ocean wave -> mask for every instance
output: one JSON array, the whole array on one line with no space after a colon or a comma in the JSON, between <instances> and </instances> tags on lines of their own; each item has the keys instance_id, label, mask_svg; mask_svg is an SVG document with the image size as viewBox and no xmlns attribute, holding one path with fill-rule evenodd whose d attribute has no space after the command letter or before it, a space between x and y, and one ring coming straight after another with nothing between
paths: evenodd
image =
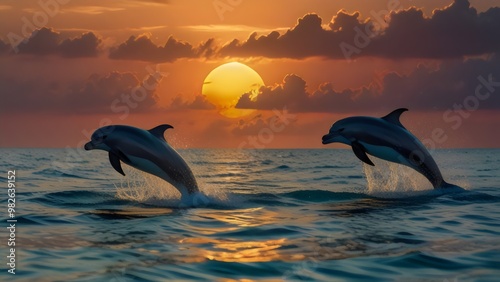
<instances>
[{"instance_id":1,"label":"ocean wave","mask_svg":"<svg viewBox=\"0 0 500 282\"><path fill-rule=\"evenodd\" d=\"M37 171L33 172L33 174L38 175L49 177L63 177L74 178L87 179L87 177L86 177L72 173L69 173L62 170L60 170L53 168L47 168Z\"/></svg>"},{"instance_id":2,"label":"ocean wave","mask_svg":"<svg viewBox=\"0 0 500 282\"><path fill-rule=\"evenodd\" d=\"M352 168L355 166L349 166L333 165L317 165L319 166L314 166L313 169L335 169L348 168Z\"/></svg>"},{"instance_id":3,"label":"ocean wave","mask_svg":"<svg viewBox=\"0 0 500 282\"><path fill-rule=\"evenodd\" d=\"M239 237L246 238L250 236L254 238L262 237L271 238L276 238L276 237L280 238L284 236L290 236L299 232L291 228L283 227L276 227L272 228L266 227L253 227L233 232L229 232L219 233L220 236Z\"/></svg>"},{"instance_id":4,"label":"ocean wave","mask_svg":"<svg viewBox=\"0 0 500 282\"><path fill-rule=\"evenodd\" d=\"M108 193L91 191L81 190L76 190L72 191L64 191L48 193L40 197L34 198L33 201L40 203L49 205L54 206L66 206L77 207L103 205L130 203L130 201L122 200L115 197L113 193Z\"/></svg>"},{"instance_id":5,"label":"ocean wave","mask_svg":"<svg viewBox=\"0 0 500 282\"><path fill-rule=\"evenodd\" d=\"M291 167L287 165L281 165L276 167L272 170L287 170L291 169Z\"/></svg>"},{"instance_id":6,"label":"ocean wave","mask_svg":"<svg viewBox=\"0 0 500 282\"><path fill-rule=\"evenodd\" d=\"M352 200L360 199L365 198L370 198L366 194L349 192L337 192L322 190L298 190L300 191L295 191L283 194L282 196L302 201L319 202L337 201Z\"/></svg>"},{"instance_id":7,"label":"ocean wave","mask_svg":"<svg viewBox=\"0 0 500 282\"><path fill-rule=\"evenodd\" d=\"M15 165L20 174L16 196L20 257L19 276L21 280L47 280L57 274L60 281L115 281L126 280L163 281L212 281L245 279L259 281L303 281L361 280L496 281L498 276L499 216L500 191L497 171L485 172L494 165L484 163L483 151L468 154L469 162L458 162L457 151L442 152L443 174L452 182L470 189L433 189L427 179L413 184L414 174L402 179L400 170L387 171L383 167L378 171L358 174L359 162L350 151L327 151L341 156L334 163L323 151L275 150L255 151L256 157L251 162L232 151L202 150L192 154L203 161L192 165L201 190L208 200L199 199L194 207L183 206L178 191L161 180L142 186L143 175L120 177L105 159L82 155L89 163L66 171L60 166L48 167L45 160L30 162L12 158L6 163ZM65 151L30 150L28 156L64 158ZM131 193L120 196L120 181L137 184L137 194ZM485 151L492 158L497 158L497 151ZM28 162L31 168L25 170L17 167ZM210 166L212 159L221 165ZM58 171L72 175L61 177ZM166 189L163 197L161 187Z\"/></svg>"}]
</instances>

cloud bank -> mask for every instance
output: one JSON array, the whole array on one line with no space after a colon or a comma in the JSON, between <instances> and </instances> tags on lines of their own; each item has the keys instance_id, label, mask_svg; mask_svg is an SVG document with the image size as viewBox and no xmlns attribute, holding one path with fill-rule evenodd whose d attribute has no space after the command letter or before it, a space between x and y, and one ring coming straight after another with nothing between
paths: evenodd
<instances>
[{"instance_id":1,"label":"cloud bank","mask_svg":"<svg viewBox=\"0 0 500 282\"><path fill-rule=\"evenodd\" d=\"M216 107L205 99L205 97L201 95L197 95L194 100L190 101L186 101L180 96L175 97L167 108L167 110L171 111L182 110L211 110L216 109Z\"/></svg>"},{"instance_id":2,"label":"cloud bank","mask_svg":"<svg viewBox=\"0 0 500 282\"><path fill-rule=\"evenodd\" d=\"M178 59L183 58L211 57L213 52L211 48L213 43L213 39L208 40L196 47L186 42L180 41L171 36L168 39L166 43L162 46L155 45L148 36L143 35L138 37L132 36L125 42L116 47L111 49L109 56L112 59L141 60L155 62L172 62Z\"/></svg>"},{"instance_id":3,"label":"cloud bank","mask_svg":"<svg viewBox=\"0 0 500 282\"><path fill-rule=\"evenodd\" d=\"M439 59L462 58L468 56L475 56L500 52L500 7L494 7L480 13L466 0L455 0L452 4L441 9L435 9L430 17L426 17L421 9L413 7L405 10L391 11L373 11L363 19L360 13L341 10L327 24L316 14L308 14L299 19L295 25L284 32L275 30L263 35L254 32L245 40L235 39L224 44L216 44L214 39L210 38L197 45L179 40L172 36L167 39L164 45L157 46L147 35L131 36L127 40L109 49L109 59L136 60L152 62L173 62L179 59L189 58L257 57L302 59L310 57L321 57L329 59L353 59L363 57L376 57L394 59L410 58ZM43 28L33 33L26 43L22 43L18 46L20 53L36 55L57 54L64 57L96 57L101 40L92 31L75 38L62 40L57 32L47 28ZM0 54L5 51L6 43L0 41Z\"/></svg>"},{"instance_id":4,"label":"cloud bank","mask_svg":"<svg viewBox=\"0 0 500 282\"><path fill-rule=\"evenodd\" d=\"M34 31L27 41L21 43L16 47L20 55L21 54L28 54L37 56L54 55L68 58L97 57L99 50L99 46L102 40L93 33L91 32L85 33L76 38L61 39L60 33L56 32L49 28L41 28L41 29ZM0 53L2 49L1 42L0 44Z\"/></svg>"},{"instance_id":5,"label":"cloud bank","mask_svg":"<svg viewBox=\"0 0 500 282\"><path fill-rule=\"evenodd\" d=\"M500 8L491 8L482 13L478 13L467 0L455 0L452 5L434 11L431 17L425 17L423 11L414 7L408 9L390 13L384 18L384 13L374 12L369 20L362 21L358 12L350 14L345 11L339 11L333 18L327 28L323 26L322 20L317 14L309 14L299 19L295 26L282 34L276 31L260 36L254 33L245 41L234 40L221 48L219 52L221 56L235 56L239 57L254 56L277 58L290 58L299 59L307 57L318 56L332 59L353 58L364 56L370 56L388 58L456 58L464 56L478 55L500 51Z\"/></svg>"},{"instance_id":6,"label":"cloud bank","mask_svg":"<svg viewBox=\"0 0 500 282\"><path fill-rule=\"evenodd\" d=\"M269 110L286 107L295 112L342 112L351 111L388 110L400 107L422 110L441 110L453 108L455 104L460 104L467 100L469 96L478 95L482 97L487 96L487 102L481 103L481 109L500 109L500 56L495 55L486 60L478 59L444 61L437 70L421 65L409 75L402 75L392 71L384 77L379 85L371 85L357 89L345 89L341 91L335 91L333 83L324 83L311 93L306 90L306 82L299 76L292 74L285 77L282 83L272 86L261 87L259 95L252 101L250 93L244 94L237 103L237 108Z\"/></svg>"},{"instance_id":7,"label":"cloud bank","mask_svg":"<svg viewBox=\"0 0 500 282\"><path fill-rule=\"evenodd\" d=\"M0 77L0 88L4 93L0 107L0 113L13 112L80 114L107 113L112 114L121 114L132 111L143 112L157 109L157 96L154 88L144 85L154 85L156 79L150 76L144 81L139 81L134 74L126 72L112 72L105 74L93 74L85 80L68 84L64 84L57 81L33 80L25 81L21 79L15 79L4 77Z\"/></svg>"}]
</instances>

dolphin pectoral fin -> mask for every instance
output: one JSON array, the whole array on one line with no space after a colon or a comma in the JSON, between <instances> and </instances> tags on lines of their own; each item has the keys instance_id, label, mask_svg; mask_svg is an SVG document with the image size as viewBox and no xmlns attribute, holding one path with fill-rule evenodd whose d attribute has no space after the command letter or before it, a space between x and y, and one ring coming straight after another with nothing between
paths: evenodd
<instances>
[{"instance_id":1,"label":"dolphin pectoral fin","mask_svg":"<svg viewBox=\"0 0 500 282\"><path fill-rule=\"evenodd\" d=\"M119 150L114 150L113 153L118 156L120 160L124 161L125 163L130 164L131 162L129 158L121 151Z\"/></svg>"},{"instance_id":2,"label":"dolphin pectoral fin","mask_svg":"<svg viewBox=\"0 0 500 282\"><path fill-rule=\"evenodd\" d=\"M109 152L109 159L112 166L115 170L124 176L125 176L125 174L121 166L120 159L115 153L111 152Z\"/></svg>"},{"instance_id":3,"label":"dolphin pectoral fin","mask_svg":"<svg viewBox=\"0 0 500 282\"><path fill-rule=\"evenodd\" d=\"M168 124L163 124L148 130L151 134L160 139L164 141L166 141L164 137L164 133L167 129L172 128L174 127Z\"/></svg>"},{"instance_id":4,"label":"dolphin pectoral fin","mask_svg":"<svg viewBox=\"0 0 500 282\"><path fill-rule=\"evenodd\" d=\"M404 108L400 108L393 111L387 115L381 118L388 122L392 123L399 126L403 128L405 128L400 121L400 117L403 112L408 111L408 109Z\"/></svg>"},{"instance_id":5,"label":"dolphin pectoral fin","mask_svg":"<svg viewBox=\"0 0 500 282\"><path fill-rule=\"evenodd\" d=\"M363 145L360 143L356 141L355 141L351 143L354 154L360 159L360 160L367 164L374 166L373 162L369 159L366 153L366 151Z\"/></svg>"}]
</instances>

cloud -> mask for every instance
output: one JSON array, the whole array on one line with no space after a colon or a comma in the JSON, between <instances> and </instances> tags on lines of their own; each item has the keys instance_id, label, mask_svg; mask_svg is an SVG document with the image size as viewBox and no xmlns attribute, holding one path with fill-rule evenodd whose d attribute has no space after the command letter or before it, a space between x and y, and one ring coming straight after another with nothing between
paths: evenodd
<instances>
[{"instance_id":1,"label":"cloud","mask_svg":"<svg viewBox=\"0 0 500 282\"><path fill-rule=\"evenodd\" d=\"M421 65L409 75L401 75L395 72L391 72L384 77L379 85L374 84L356 89L345 89L341 91L335 91L333 83L324 83L311 93L306 90L306 82L299 76L292 74L285 77L282 83L272 86L262 86L259 95L252 101L250 93L244 94L237 103L237 108L245 108L266 110L279 109L286 106L292 112L334 112L381 110L389 110L400 107L422 110L442 110L452 108L456 104L460 104L476 94L478 85L483 85L480 92L484 95L489 92L494 93L487 97L488 101L481 104L482 109L500 109L500 97L495 91L500 92L500 58L497 54L487 59L452 60L443 62L437 70ZM490 81L489 85L485 85L484 81Z\"/></svg>"},{"instance_id":2,"label":"cloud","mask_svg":"<svg viewBox=\"0 0 500 282\"><path fill-rule=\"evenodd\" d=\"M491 8L482 13L477 13L476 9L472 8L467 0L455 0L450 6L434 11L432 17L426 18L421 9L413 8L388 14L386 19L383 15L374 12L369 20L361 21L359 11L351 14L345 11L339 11L333 18L326 28L322 23L322 19L316 14L308 14L298 20L296 25L282 34L277 31L273 31L266 35L259 36L253 32L246 41L234 40L223 46L219 51L219 56L235 56L239 57L256 56L275 58L294 58L298 59L316 56L337 59L365 56L371 56L391 58L455 58L471 55L479 55L500 51L500 8Z\"/></svg>"},{"instance_id":3,"label":"cloud","mask_svg":"<svg viewBox=\"0 0 500 282\"><path fill-rule=\"evenodd\" d=\"M269 32L277 29L265 28L256 26L240 25L235 25L213 24L208 24L206 25L192 25L180 26L182 28L198 32L216 33L219 32ZM286 30L289 28L281 28L280 30Z\"/></svg>"},{"instance_id":4,"label":"cloud","mask_svg":"<svg viewBox=\"0 0 500 282\"><path fill-rule=\"evenodd\" d=\"M359 107L361 103L365 104L371 101L364 101L374 99L376 92L373 87L365 87L355 90L347 89L340 92L336 92L331 83L324 83L313 93L308 93L306 89L306 82L300 77L294 74L289 74L284 78L282 83L274 86L261 86L259 95L253 101L251 98L251 93L244 94L237 103L237 108L251 108L265 110L281 109L286 106L290 111L299 112L335 112L348 110L355 106Z\"/></svg>"},{"instance_id":5,"label":"cloud","mask_svg":"<svg viewBox=\"0 0 500 282\"><path fill-rule=\"evenodd\" d=\"M98 113L121 114L127 111L133 111L140 112L156 110L157 97L155 91L153 77L149 77L144 81L139 81L134 74L126 72L111 72L103 75L93 74L85 80L68 84L64 84L58 81L12 79L7 77L0 77L0 88L3 92L8 94L3 96L3 102L0 106L0 112L61 113L74 113L81 114Z\"/></svg>"},{"instance_id":6,"label":"cloud","mask_svg":"<svg viewBox=\"0 0 500 282\"><path fill-rule=\"evenodd\" d=\"M247 120L241 119L239 120L238 124L231 129L231 133L235 136L256 136L261 133L263 129L268 129L276 133L280 132L286 128L295 127L298 119L294 116L287 118L285 122L281 120L279 116L274 115L265 117L261 114L259 114Z\"/></svg>"},{"instance_id":7,"label":"cloud","mask_svg":"<svg viewBox=\"0 0 500 282\"><path fill-rule=\"evenodd\" d=\"M275 58L303 58L313 56L329 56L335 48L338 47L344 37L340 36L336 36L337 32L326 30L322 27L322 20L317 14L309 14L299 19L296 26L282 34L277 31L273 31L267 35L258 36L256 32L252 33L246 41L242 42L236 39L222 47L218 53L222 56L261 56Z\"/></svg>"},{"instance_id":8,"label":"cloud","mask_svg":"<svg viewBox=\"0 0 500 282\"><path fill-rule=\"evenodd\" d=\"M129 110L140 111L152 110L156 104L157 98L153 87L144 87L146 84L138 80L134 74L126 72L122 73L116 71L105 75L92 74L82 85L72 88L70 92L65 96L66 105L80 113L91 112L91 113L100 112L106 113L111 112L119 113L118 107L129 107ZM146 80L155 80L150 75Z\"/></svg>"},{"instance_id":9,"label":"cloud","mask_svg":"<svg viewBox=\"0 0 500 282\"><path fill-rule=\"evenodd\" d=\"M8 53L10 49L10 45L7 43L1 40L0 41L0 55L5 54L7 54Z\"/></svg>"},{"instance_id":10,"label":"cloud","mask_svg":"<svg viewBox=\"0 0 500 282\"><path fill-rule=\"evenodd\" d=\"M427 110L442 110L454 107L454 105L463 103L475 96L490 92L492 93L488 99L480 104L481 109L500 109L500 69L500 58L498 54L486 59L452 60L442 62L438 69L432 69L424 66L420 66L409 75L402 75L393 72L386 75L383 80L383 84L379 99L390 105L396 106L405 104L413 108ZM497 86L485 85L484 82L491 79Z\"/></svg>"},{"instance_id":11,"label":"cloud","mask_svg":"<svg viewBox=\"0 0 500 282\"><path fill-rule=\"evenodd\" d=\"M109 55L110 59L119 59L138 60L154 62L172 62L178 59L183 58L212 57L213 53L214 39L209 39L202 43L196 47L186 42L180 41L171 36L167 40L164 46L158 46L152 42L150 38L144 34L140 36L132 36L125 42L116 47L112 48Z\"/></svg>"},{"instance_id":12,"label":"cloud","mask_svg":"<svg viewBox=\"0 0 500 282\"><path fill-rule=\"evenodd\" d=\"M65 57L75 58L76 57L96 57L98 54L98 47L101 41L96 35L91 32L80 35L80 37L67 39L62 42L59 47L61 55Z\"/></svg>"},{"instance_id":13,"label":"cloud","mask_svg":"<svg viewBox=\"0 0 500 282\"><path fill-rule=\"evenodd\" d=\"M180 96L175 97L167 108L169 110L209 110L217 108L214 105L207 101L205 97L201 95L197 95L194 100L190 101L186 101Z\"/></svg>"},{"instance_id":14,"label":"cloud","mask_svg":"<svg viewBox=\"0 0 500 282\"><path fill-rule=\"evenodd\" d=\"M126 9L122 7L115 7L95 6L89 5L87 6L79 6L70 8L66 8L65 7L64 12L70 12L83 14L92 15L98 15L109 12L111 12L122 11Z\"/></svg>"},{"instance_id":15,"label":"cloud","mask_svg":"<svg viewBox=\"0 0 500 282\"><path fill-rule=\"evenodd\" d=\"M127 0L131 3L136 3L140 5L151 5L162 6L170 4L170 0Z\"/></svg>"},{"instance_id":16,"label":"cloud","mask_svg":"<svg viewBox=\"0 0 500 282\"><path fill-rule=\"evenodd\" d=\"M494 7L480 13L470 5L469 0L455 0L452 4L441 9L436 9L430 17L426 17L422 10L414 7L404 10L389 12L384 10L371 12L368 19L362 19L359 12L350 13L343 10L334 15L331 21L326 23L316 14L306 14L292 27L287 29L279 28L269 31L261 28L256 30L267 33L261 36L254 30L246 40L235 39L224 44L216 44L214 39L210 38L197 45L179 40L171 36L167 40L164 45L157 45L146 35L134 36L109 50L109 59L136 60L155 62L172 62L181 58L250 57L285 58L302 59L310 57L320 57L332 59L338 59L366 57L377 57L394 59L413 58L447 59L496 53L500 53L500 7ZM19 45L20 53L38 55L58 55L70 58L96 56L101 40L93 33L87 33L71 39L62 40L60 34L49 28L42 28L32 34L28 41ZM188 29L206 31L232 30L244 30L252 27L238 25L234 26L220 25L193 25L181 27ZM155 5L164 5L169 1L151 1ZM82 6L94 13L93 6ZM160 26L144 28L146 29L164 28ZM0 52L6 47L0 42ZM129 3L139 3L137 0Z\"/></svg>"},{"instance_id":17,"label":"cloud","mask_svg":"<svg viewBox=\"0 0 500 282\"><path fill-rule=\"evenodd\" d=\"M51 29L45 27L40 29L33 32L29 39L25 43L21 43L17 46L21 54L45 55L49 55L57 53L60 39L60 34L56 32Z\"/></svg>"},{"instance_id":18,"label":"cloud","mask_svg":"<svg viewBox=\"0 0 500 282\"><path fill-rule=\"evenodd\" d=\"M9 5L0 5L0 11L11 10L13 7Z\"/></svg>"},{"instance_id":19,"label":"cloud","mask_svg":"<svg viewBox=\"0 0 500 282\"><path fill-rule=\"evenodd\" d=\"M62 40L60 34L49 28L44 27L33 32L30 38L24 43L20 43L17 47L19 51L19 54L27 54L39 56L52 55L57 55L70 58L89 57L96 57L98 54L98 48L101 41L94 33L90 32L83 34L78 37Z\"/></svg>"},{"instance_id":20,"label":"cloud","mask_svg":"<svg viewBox=\"0 0 500 282\"><path fill-rule=\"evenodd\" d=\"M109 50L109 59L136 60L152 62L171 62L183 58L246 57L286 58L301 59L312 57L320 57L332 59L338 59L366 57L377 57L397 59L402 58L459 58L500 52L500 8L494 7L480 13L466 0L455 0L451 5L434 11L430 17L426 17L422 10L414 7L393 12L383 11L373 11L367 19L362 19L359 12L350 13L343 10L334 15L331 21L326 23L316 14L308 14L298 19L296 25L288 29L278 28L268 32L263 29L259 30L268 34L260 35L254 30L246 40L235 39L225 44L216 44L214 39L210 38L197 45L179 40L170 35L164 45L157 45L146 35L134 36ZM68 57L77 57L96 56L101 40L92 32L73 39L61 40L60 35L51 29L43 28L31 36L27 43L18 45L21 53L38 55L57 54ZM232 27L221 25L205 26L182 26L189 29L207 31L232 29L241 30L250 27L238 25ZM162 5L169 1L153 1L147 3Z\"/></svg>"},{"instance_id":21,"label":"cloud","mask_svg":"<svg viewBox=\"0 0 500 282\"><path fill-rule=\"evenodd\" d=\"M430 18L424 17L423 12L415 8L391 13L389 25L382 34L374 38L372 44L367 47L366 54L392 58L454 58L471 55L478 55L500 51L500 8L491 8L482 13L477 13L476 9L470 6L469 0L455 0L450 6L435 10Z\"/></svg>"}]
</instances>

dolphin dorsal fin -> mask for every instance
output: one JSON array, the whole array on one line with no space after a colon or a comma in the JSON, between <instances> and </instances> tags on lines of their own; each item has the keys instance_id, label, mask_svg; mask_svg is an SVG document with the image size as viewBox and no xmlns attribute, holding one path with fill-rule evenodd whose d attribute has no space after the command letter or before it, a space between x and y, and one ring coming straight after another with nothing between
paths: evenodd
<instances>
[{"instance_id":1,"label":"dolphin dorsal fin","mask_svg":"<svg viewBox=\"0 0 500 282\"><path fill-rule=\"evenodd\" d=\"M392 123L399 126L403 128L405 128L400 121L400 117L403 112L408 111L408 109L406 108L400 108L393 111L387 115L381 118L388 122Z\"/></svg>"},{"instance_id":2,"label":"dolphin dorsal fin","mask_svg":"<svg viewBox=\"0 0 500 282\"><path fill-rule=\"evenodd\" d=\"M164 137L164 133L167 129L172 128L174 127L168 124L163 124L161 125L157 126L149 130L148 130L151 134L160 139L166 141Z\"/></svg>"}]
</instances>

